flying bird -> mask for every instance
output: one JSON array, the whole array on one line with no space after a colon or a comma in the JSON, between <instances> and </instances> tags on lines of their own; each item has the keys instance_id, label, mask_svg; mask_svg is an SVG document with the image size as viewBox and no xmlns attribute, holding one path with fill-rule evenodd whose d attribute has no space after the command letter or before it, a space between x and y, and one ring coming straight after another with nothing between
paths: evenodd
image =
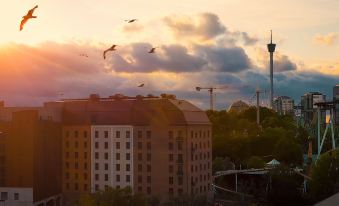
<instances>
[{"instance_id":1,"label":"flying bird","mask_svg":"<svg viewBox=\"0 0 339 206\"><path fill-rule=\"evenodd\" d=\"M84 57L88 57L88 55L86 54L80 54L80 56Z\"/></svg>"},{"instance_id":2,"label":"flying bird","mask_svg":"<svg viewBox=\"0 0 339 206\"><path fill-rule=\"evenodd\" d=\"M130 19L128 20L124 20L128 23L132 23L138 20L136 19Z\"/></svg>"},{"instance_id":3,"label":"flying bird","mask_svg":"<svg viewBox=\"0 0 339 206\"><path fill-rule=\"evenodd\" d=\"M144 83L143 83L138 86L139 87L144 87Z\"/></svg>"},{"instance_id":4,"label":"flying bird","mask_svg":"<svg viewBox=\"0 0 339 206\"><path fill-rule=\"evenodd\" d=\"M37 18L37 16L33 16L34 10L39 7L38 6L37 4L35 7L28 11L26 15L22 17L22 20L20 24L20 30L21 32L24 26L27 22L29 19L33 18Z\"/></svg>"},{"instance_id":5,"label":"flying bird","mask_svg":"<svg viewBox=\"0 0 339 206\"><path fill-rule=\"evenodd\" d=\"M115 51L116 50L115 47L119 46L117 45L112 45L112 46L103 52L103 58L106 59L106 53L109 51Z\"/></svg>"},{"instance_id":6,"label":"flying bird","mask_svg":"<svg viewBox=\"0 0 339 206\"><path fill-rule=\"evenodd\" d=\"M153 49L152 47L148 53L155 53L155 51L157 47L153 47Z\"/></svg>"}]
</instances>

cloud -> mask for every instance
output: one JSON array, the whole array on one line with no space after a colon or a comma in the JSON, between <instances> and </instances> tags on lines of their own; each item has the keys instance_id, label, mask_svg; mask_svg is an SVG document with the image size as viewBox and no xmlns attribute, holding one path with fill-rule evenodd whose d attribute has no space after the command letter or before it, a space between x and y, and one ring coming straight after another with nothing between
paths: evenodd
<instances>
[{"instance_id":1,"label":"cloud","mask_svg":"<svg viewBox=\"0 0 339 206\"><path fill-rule=\"evenodd\" d=\"M331 32L333 33L329 33L325 35L317 34L314 36L313 41L313 42L317 44L329 46L333 46L339 39L339 33L335 33Z\"/></svg>"},{"instance_id":2,"label":"cloud","mask_svg":"<svg viewBox=\"0 0 339 206\"><path fill-rule=\"evenodd\" d=\"M201 56L205 59L208 60L208 64L211 70L215 71L224 72L238 72L246 70L250 68L251 66L250 60L249 58L243 49L239 47L227 48L223 47L207 46L196 46L196 50L197 50L199 56Z\"/></svg>"},{"instance_id":3,"label":"cloud","mask_svg":"<svg viewBox=\"0 0 339 206\"><path fill-rule=\"evenodd\" d=\"M171 30L176 37L181 38L197 38L201 40L209 40L227 32L226 28L220 21L218 16L212 13L203 13L196 16L169 16L164 18L163 20L165 23Z\"/></svg>"},{"instance_id":4,"label":"cloud","mask_svg":"<svg viewBox=\"0 0 339 206\"><path fill-rule=\"evenodd\" d=\"M277 55L276 60L274 60L274 71L277 72L281 72L297 70L297 65L291 61L288 57L289 56L283 55Z\"/></svg>"},{"instance_id":5,"label":"cloud","mask_svg":"<svg viewBox=\"0 0 339 206\"><path fill-rule=\"evenodd\" d=\"M247 46L251 46L257 43L258 41L258 39L254 37L248 36L250 35L246 32L241 32L241 35L245 45Z\"/></svg>"}]
</instances>

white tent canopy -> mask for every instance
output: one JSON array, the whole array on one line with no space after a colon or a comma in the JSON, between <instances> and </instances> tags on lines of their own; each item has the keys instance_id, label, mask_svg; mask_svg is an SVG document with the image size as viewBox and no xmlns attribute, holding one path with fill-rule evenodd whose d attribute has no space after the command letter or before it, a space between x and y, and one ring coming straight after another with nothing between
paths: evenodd
<instances>
[{"instance_id":1,"label":"white tent canopy","mask_svg":"<svg viewBox=\"0 0 339 206\"><path fill-rule=\"evenodd\" d=\"M274 159L269 162L265 164L268 166L276 166L280 165L280 162L275 159Z\"/></svg>"}]
</instances>

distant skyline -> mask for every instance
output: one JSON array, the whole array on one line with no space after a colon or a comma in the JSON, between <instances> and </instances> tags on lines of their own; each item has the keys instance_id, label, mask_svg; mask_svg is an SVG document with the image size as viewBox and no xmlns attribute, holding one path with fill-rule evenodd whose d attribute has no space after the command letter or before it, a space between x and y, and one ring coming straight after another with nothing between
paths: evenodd
<instances>
[{"instance_id":1,"label":"distant skyline","mask_svg":"<svg viewBox=\"0 0 339 206\"><path fill-rule=\"evenodd\" d=\"M38 1L0 0L1 5L0 66L0 98L5 100L10 105L38 105L45 101L60 99L60 91L65 95L61 98L82 97L94 92L103 96L115 93L124 93L128 95L171 93L188 100L205 109L209 108L208 93L204 91L196 92L194 88L198 86L206 86L232 84L233 89L217 91L216 108L223 109L238 98L248 102L257 86L268 90L268 56L266 45L269 40L269 30L273 29L273 40L277 45L275 56L275 95L291 96L298 103L302 94L309 91L320 91L331 97L332 87L339 82L339 33L338 29L339 15L339 2L335 0L274 0L259 0L255 1L243 0L211 0L207 1L187 0L142 0L127 0L120 2L109 0L96 1L92 0L54 1L50 0ZM40 7L34 12L39 18L28 21L23 31L19 32L20 18L37 3ZM113 44L119 45L114 53L110 53L105 61L102 57L102 52ZM155 46L159 47L154 55L149 55L146 51ZM124 20L137 18L139 20L129 24ZM146 85L142 88L137 88L142 83ZM85 52L89 57L79 55Z\"/></svg>"}]
</instances>

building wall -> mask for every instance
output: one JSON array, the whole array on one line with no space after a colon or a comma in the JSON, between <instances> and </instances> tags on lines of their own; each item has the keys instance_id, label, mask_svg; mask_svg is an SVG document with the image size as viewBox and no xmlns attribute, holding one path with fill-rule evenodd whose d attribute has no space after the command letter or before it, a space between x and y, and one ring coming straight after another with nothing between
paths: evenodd
<instances>
[{"instance_id":1,"label":"building wall","mask_svg":"<svg viewBox=\"0 0 339 206\"><path fill-rule=\"evenodd\" d=\"M62 128L62 191L65 197L66 201L70 200L70 202L77 199L80 195L85 194L90 192L91 182L91 127L88 125L83 125L79 126L75 125L63 125Z\"/></svg>"},{"instance_id":2,"label":"building wall","mask_svg":"<svg viewBox=\"0 0 339 206\"><path fill-rule=\"evenodd\" d=\"M134 153L135 160L134 163L134 169L135 173L134 182L136 192L157 197L163 201L167 200L173 196L177 196L181 194L196 195L204 195L209 191L211 182L212 168L211 126L207 125L183 125L185 126L164 125L163 127L155 126L135 126L134 131L135 144Z\"/></svg>"},{"instance_id":3,"label":"building wall","mask_svg":"<svg viewBox=\"0 0 339 206\"><path fill-rule=\"evenodd\" d=\"M25 188L19 187L21 188L9 187L0 187L0 199L4 201L2 203L0 200L0 205L19 206L32 206L33 204L33 188Z\"/></svg>"},{"instance_id":4,"label":"building wall","mask_svg":"<svg viewBox=\"0 0 339 206\"><path fill-rule=\"evenodd\" d=\"M91 177L91 191L94 192L99 190L103 190L107 187L118 188L124 188L128 186L133 189L133 126L113 125L93 125L91 128Z\"/></svg>"}]
</instances>

